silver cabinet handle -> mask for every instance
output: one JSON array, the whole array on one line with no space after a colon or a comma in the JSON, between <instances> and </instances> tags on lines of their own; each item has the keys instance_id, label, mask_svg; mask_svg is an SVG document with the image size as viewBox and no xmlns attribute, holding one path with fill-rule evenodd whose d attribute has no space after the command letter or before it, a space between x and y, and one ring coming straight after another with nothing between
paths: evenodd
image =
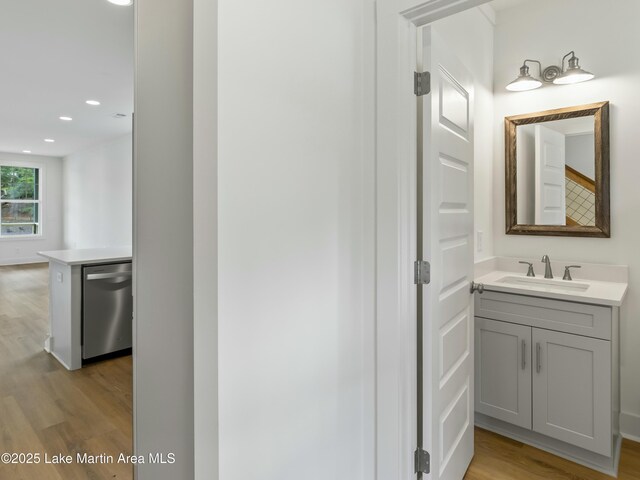
<instances>
[{"instance_id":1,"label":"silver cabinet handle","mask_svg":"<svg viewBox=\"0 0 640 480\"><path fill-rule=\"evenodd\" d=\"M524 371L526 367L526 341L523 339L521 343L521 349L522 353L521 354L522 357L521 362L521 366Z\"/></svg>"},{"instance_id":2,"label":"silver cabinet handle","mask_svg":"<svg viewBox=\"0 0 640 480\"><path fill-rule=\"evenodd\" d=\"M132 277L132 272L112 272L114 273L91 274L86 275L86 280L98 280L102 279L121 278L128 278Z\"/></svg>"},{"instance_id":3,"label":"silver cabinet handle","mask_svg":"<svg viewBox=\"0 0 640 480\"><path fill-rule=\"evenodd\" d=\"M537 343L536 346L536 369L537 373L540 373L541 369L541 347L540 343Z\"/></svg>"}]
</instances>

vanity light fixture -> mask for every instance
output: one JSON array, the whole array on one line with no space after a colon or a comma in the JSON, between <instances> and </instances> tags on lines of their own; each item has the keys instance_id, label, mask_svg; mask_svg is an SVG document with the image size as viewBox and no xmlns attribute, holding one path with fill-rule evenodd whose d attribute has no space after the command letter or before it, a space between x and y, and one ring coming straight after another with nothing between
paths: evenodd
<instances>
[{"instance_id":1,"label":"vanity light fixture","mask_svg":"<svg viewBox=\"0 0 640 480\"><path fill-rule=\"evenodd\" d=\"M107 0L111 3L115 5L122 6L129 6L133 4L133 0Z\"/></svg>"},{"instance_id":2,"label":"vanity light fixture","mask_svg":"<svg viewBox=\"0 0 640 480\"><path fill-rule=\"evenodd\" d=\"M536 89L542 86L542 82L538 79L533 77L529 74L529 68L526 64L529 62L537 63L541 71L541 65L539 61L527 59L520 68L520 72L517 78L507 85L507 90L519 92L520 91L526 91Z\"/></svg>"},{"instance_id":3,"label":"vanity light fixture","mask_svg":"<svg viewBox=\"0 0 640 480\"><path fill-rule=\"evenodd\" d=\"M506 86L506 89L510 91L523 91L532 90L540 87L544 83L552 83L556 85L564 85L578 83L590 80L594 78L593 74L582 69L579 64L579 59L575 56L575 52L571 51L563 57L561 68L555 65L551 65L543 69L540 61L527 59L520 68L520 73L517 78ZM538 63L540 74L540 79L530 75L527 62ZM567 67L565 70L565 60L569 57Z\"/></svg>"},{"instance_id":4,"label":"vanity light fixture","mask_svg":"<svg viewBox=\"0 0 640 480\"><path fill-rule=\"evenodd\" d=\"M571 51L562 58L562 66L563 72L554 79L553 83L557 85L562 85L578 83L590 80L594 78L595 75L582 69L579 65L578 59L573 51ZM568 65L565 71L564 66L565 58L571 56L568 61Z\"/></svg>"}]
</instances>

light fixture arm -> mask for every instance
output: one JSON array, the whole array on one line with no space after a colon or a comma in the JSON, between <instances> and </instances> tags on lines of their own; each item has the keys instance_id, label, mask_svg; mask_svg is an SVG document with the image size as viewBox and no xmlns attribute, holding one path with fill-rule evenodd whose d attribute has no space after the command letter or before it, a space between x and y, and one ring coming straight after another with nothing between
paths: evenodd
<instances>
[{"instance_id":1,"label":"light fixture arm","mask_svg":"<svg viewBox=\"0 0 640 480\"><path fill-rule=\"evenodd\" d=\"M567 59L567 57L571 56L571 58L569 60L569 64L570 66L572 61L575 57L575 53L576 52L572 51L563 56L561 66L561 71L564 72L565 70L565 59Z\"/></svg>"},{"instance_id":2,"label":"light fixture arm","mask_svg":"<svg viewBox=\"0 0 640 480\"><path fill-rule=\"evenodd\" d=\"M520 70L521 75L528 75L528 71L527 62L533 63L537 63L539 68L539 77L542 73L542 66L540 61L531 59L525 59L522 66Z\"/></svg>"}]
</instances>

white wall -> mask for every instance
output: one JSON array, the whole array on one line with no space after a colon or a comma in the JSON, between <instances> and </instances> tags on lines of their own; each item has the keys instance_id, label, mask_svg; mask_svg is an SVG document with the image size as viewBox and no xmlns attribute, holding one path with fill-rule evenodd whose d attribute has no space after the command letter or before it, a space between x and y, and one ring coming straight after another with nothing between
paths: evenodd
<instances>
[{"instance_id":1,"label":"white wall","mask_svg":"<svg viewBox=\"0 0 640 480\"><path fill-rule=\"evenodd\" d=\"M38 166L44 175L44 196L42 206L43 236L39 238L16 240L0 239L0 265L28 263L44 261L42 257L37 256L37 251L57 250L62 248L63 242L63 200L62 159L55 157L6 153L0 153L0 163L5 163L14 166Z\"/></svg>"},{"instance_id":2,"label":"white wall","mask_svg":"<svg viewBox=\"0 0 640 480\"><path fill-rule=\"evenodd\" d=\"M477 7L435 22L435 27L448 46L471 73L474 79L474 208L475 230L482 232L482 250L479 251L476 236L475 261L481 260L493 256L493 221L492 210L493 194L492 190L493 176L493 69L494 36L493 12L483 7Z\"/></svg>"},{"instance_id":3,"label":"white wall","mask_svg":"<svg viewBox=\"0 0 640 480\"><path fill-rule=\"evenodd\" d=\"M595 181L595 162L594 139L594 134L590 133L586 134L566 135L566 164L589 178Z\"/></svg>"},{"instance_id":4,"label":"white wall","mask_svg":"<svg viewBox=\"0 0 640 480\"><path fill-rule=\"evenodd\" d=\"M218 0L194 0L193 11L194 24L193 73L193 217L199 219L194 224L193 255L195 260L193 273L194 283L194 425L194 467L196 479L218 480L219 476L218 389L218 198Z\"/></svg>"},{"instance_id":5,"label":"white wall","mask_svg":"<svg viewBox=\"0 0 640 480\"><path fill-rule=\"evenodd\" d=\"M65 157L63 161L64 169L64 245L68 249L125 246L132 244L132 135L128 134Z\"/></svg>"},{"instance_id":6,"label":"white wall","mask_svg":"<svg viewBox=\"0 0 640 480\"><path fill-rule=\"evenodd\" d=\"M271 2L219 0L219 31L219 339L220 479L291 480L368 480L373 478L373 325L370 266L372 253L374 193L369 179L374 167L370 118L373 38L366 35L374 4L357 0L276 0Z\"/></svg>"},{"instance_id":7,"label":"white wall","mask_svg":"<svg viewBox=\"0 0 640 480\"><path fill-rule=\"evenodd\" d=\"M535 224L535 125L521 125L516 130L517 160L517 170L518 174L517 179L517 222L523 224Z\"/></svg>"},{"instance_id":8,"label":"white wall","mask_svg":"<svg viewBox=\"0 0 640 480\"><path fill-rule=\"evenodd\" d=\"M596 0L535 0L498 14L495 44L495 128L494 226L496 255L529 257L549 254L550 259L630 265L630 288L627 300L621 311L621 336L622 430L640 437L640 351L637 347L640 342L640 258L638 252L640 197L637 180L640 176L640 163L637 159L640 148L640 137L637 132L640 97L636 91L640 82L640 55L629 54L629 45L640 45L640 31L637 27L637 20L640 16L640 2L633 0L619 0L613 3ZM605 100L611 101L611 239L604 239L510 236L504 235L504 149L503 120L506 116ZM524 58L539 58L544 65L559 64L562 55L574 49L583 68L596 74L596 80L572 86L548 87L524 93L507 93L503 87L514 78ZM570 21L577 13L580 21Z\"/></svg>"},{"instance_id":9,"label":"white wall","mask_svg":"<svg viewBox=\"0 0 640 480\"><path fill-rule=\"evenodd\" d=\"M191 0L137 0L135 4L136 14L136 46L134 202L134 451L138 456L153 453L175 453L176 463L167 465L146 463L138 466L136 480L189 480L194 478L194 462L193 301L194 297L193 258L193 62L193 5ZM208 212L215 216L215 204L210 204Z\"/></svg>"}]
</instances>

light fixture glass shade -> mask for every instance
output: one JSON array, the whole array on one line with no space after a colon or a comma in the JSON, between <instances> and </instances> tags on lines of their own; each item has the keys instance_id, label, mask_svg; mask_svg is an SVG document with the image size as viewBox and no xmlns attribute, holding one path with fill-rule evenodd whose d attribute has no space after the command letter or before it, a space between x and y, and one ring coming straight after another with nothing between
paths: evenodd
<instances>
[{"instance_id":1,"label":"light fixture glass shade","mask_svg":"<svg viewBox=\"0 0 640 480\"><path fill-rule=\"evenodd\" d=\"M569 60L567 69L561 74L553 80L553 83L557 85L563 85L579 83L590 80L594 78L595 75L582 69L579 65L579 59L571 51L570 53L571 57Z\"/></svg>"},{"instance_id":2,"label":"light fixture glass shade","mask_svg":"<svg viewBox=\"0 0 640 480\"><path fill-rule=\"evenodd\" d=\"M520 76L506 86L507 90L516 92L525 91L536 89L542 86L542 82L530 76L525 77Z\"/></svg>"},{"instance_id":3,"label":"light fixture glass shade","mask_svg":"<svg viewBox=\"0 0 640 480\"><path fill-rule=\"evenodd\" d=\"M538 88L542 85L541 81L533 77L529 73L529 68L524 64L520 69L520 73L518 77L513 81L506 86L506 90L517 92L531 90Z\"/></svg>"},{"instance_id":4,"label":"light fixture glass shade","mask_svg":"<svg viewBox=\"0 0 640 480\"><path fill-rule=\"evenodd\" d=\"M595 75L582 69L578 67L579 68L571 69L554 79L553 83L557 85L564 85L578 83L586 81L593 79Z\"/></svg>"}]
</instances>

